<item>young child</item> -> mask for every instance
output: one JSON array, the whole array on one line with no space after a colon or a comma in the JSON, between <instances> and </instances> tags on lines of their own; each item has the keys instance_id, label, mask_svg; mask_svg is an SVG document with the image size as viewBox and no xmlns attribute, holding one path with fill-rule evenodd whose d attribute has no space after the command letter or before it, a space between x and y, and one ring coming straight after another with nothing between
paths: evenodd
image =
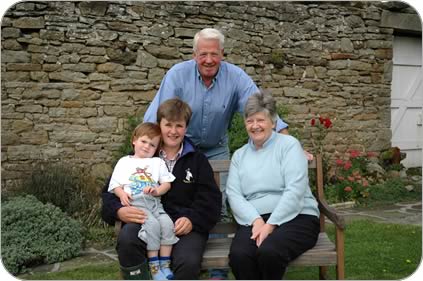
<instances>
[{"instance_id":1,"label":"young child","mask_svg":"<svg viewBox=\"0 0 423 281\"><path fill-rule=\"evenodd\" d=\"M170 189L171 185L175 178L168 170L164 161L158 157L153 157L160 144L161 136L160 128L157 124L151 123L142 123L136 127L132 135L132 142L134 154L120 158L114 169L109 186L108 191L113 193L120 198L122 205L127 206L131 205L143 209L147 216L145 223L141 225L142 226L137 236L147 244L147 255L149 259L149 266L151 274L154 280L160 280L173 279L173 274L170 268L170 263L172 247L179 240L174 233L174 225L170 217L166 214L160 201L160 196L164 194Z\"/></svg>"}]
</instances>

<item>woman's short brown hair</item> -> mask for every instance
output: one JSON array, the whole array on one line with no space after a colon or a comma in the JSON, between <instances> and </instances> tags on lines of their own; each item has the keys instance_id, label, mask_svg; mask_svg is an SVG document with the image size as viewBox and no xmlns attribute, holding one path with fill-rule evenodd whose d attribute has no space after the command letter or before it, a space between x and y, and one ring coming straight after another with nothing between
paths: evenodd
<instances>
[{"instance_id":1,"label":"woman's short brown hair","mask_svg":"<svg viewBox=\"0 0 423 281\"><path fill-rule=\"evenodd\" d=\"M157 121L160 125L161 119L164 118L169 121L179 121L183 120L186 122L186 126L188 126L190 120L192 115L192 111L189 105L185 102L177 98L173 98L163 102L159 107L157 111Z\"/></svg>"}]
</instances>

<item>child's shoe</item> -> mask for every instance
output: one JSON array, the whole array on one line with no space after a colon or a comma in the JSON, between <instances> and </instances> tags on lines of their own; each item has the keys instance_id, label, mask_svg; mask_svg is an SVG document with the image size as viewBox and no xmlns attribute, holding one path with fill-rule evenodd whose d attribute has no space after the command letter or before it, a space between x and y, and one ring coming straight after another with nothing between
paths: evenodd
<instances>
[{"instance_id":1,"label":"child's shoe","mask_svg":"<svg viewBox=\"0 0 423 281\"><path fill-rule=\"evenodd\" d=\"M170 268L171 262L171 258L169 257L160 257L160 268L161 270L168 280L173 280L174 278L173 272L171 270L171 266Z\"/></svg>"},{"instance_id":2,"label":"child's shoe","mask_svg":"<svg viewBox=\"0 0 423 281\"><path fill-rule=\"evenodd\" d=\"M160 267L160 263L158 257L151 257L153 258L149 258L149 266L151 275L154 281L155 280L169 280L165 277L167 276L161 271Z\"/></svg>"}]
</instances>

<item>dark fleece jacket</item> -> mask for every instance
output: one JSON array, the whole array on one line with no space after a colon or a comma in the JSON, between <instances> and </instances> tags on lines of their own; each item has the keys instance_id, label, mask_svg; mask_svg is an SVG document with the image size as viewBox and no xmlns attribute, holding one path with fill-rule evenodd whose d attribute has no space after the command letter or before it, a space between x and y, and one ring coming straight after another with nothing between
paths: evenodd
<instances>
[{"instance_id":1,"label":"dark fleece jacket","mask_svg":"<svg viewBox=\"0 0 423 281\"><path fill-rule=\"evenodd\" d=\"M206 157L201 153L197 151L189 141L185 138L184 145L181 157L177 161L172 172L176 179L171 185L171 189L161 198L165 210L174 222L181 217L187 217L193 223L193 231L204 233L208 233L219 220L222 201L222 195L214 179L212 169ZM107 181L102 192L102 214L103 220L113 225L117 219L117 212L122 206L119 199L114 194L107 192L109 181ZM192 178L187 177L188 170L192 174Z\"/></svg>"}]
</instances>

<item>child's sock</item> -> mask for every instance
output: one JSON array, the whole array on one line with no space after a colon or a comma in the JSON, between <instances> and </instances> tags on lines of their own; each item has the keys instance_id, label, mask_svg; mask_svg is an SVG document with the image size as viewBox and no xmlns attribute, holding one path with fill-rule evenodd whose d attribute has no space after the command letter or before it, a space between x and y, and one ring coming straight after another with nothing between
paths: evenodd
<instances>
[{"instance_id":1,"label":"child's sock","mask_svg":"<svg viewBox=\"0 0 423 281\"><path fill-rule=\"evenodd\" d=\"M164 275L160 268L160 263L158 257L152 257L150 258L149 259L149 266L152 277L155 280L167 280L165 273Z\"/></svg>"},{"instance_id":2,"label":"child's sock","mask_svg":"<svg viewBox=\"0 0 423 281\"><path fill-rule=\"evenodd\" d=\"M172 273L170 265L171 263L171 257L167 256L165 257L161 256L160 259L160 268L161 270L168 280L173 280L174 278L173 271Z\"/></svg>"}]
</instances>

